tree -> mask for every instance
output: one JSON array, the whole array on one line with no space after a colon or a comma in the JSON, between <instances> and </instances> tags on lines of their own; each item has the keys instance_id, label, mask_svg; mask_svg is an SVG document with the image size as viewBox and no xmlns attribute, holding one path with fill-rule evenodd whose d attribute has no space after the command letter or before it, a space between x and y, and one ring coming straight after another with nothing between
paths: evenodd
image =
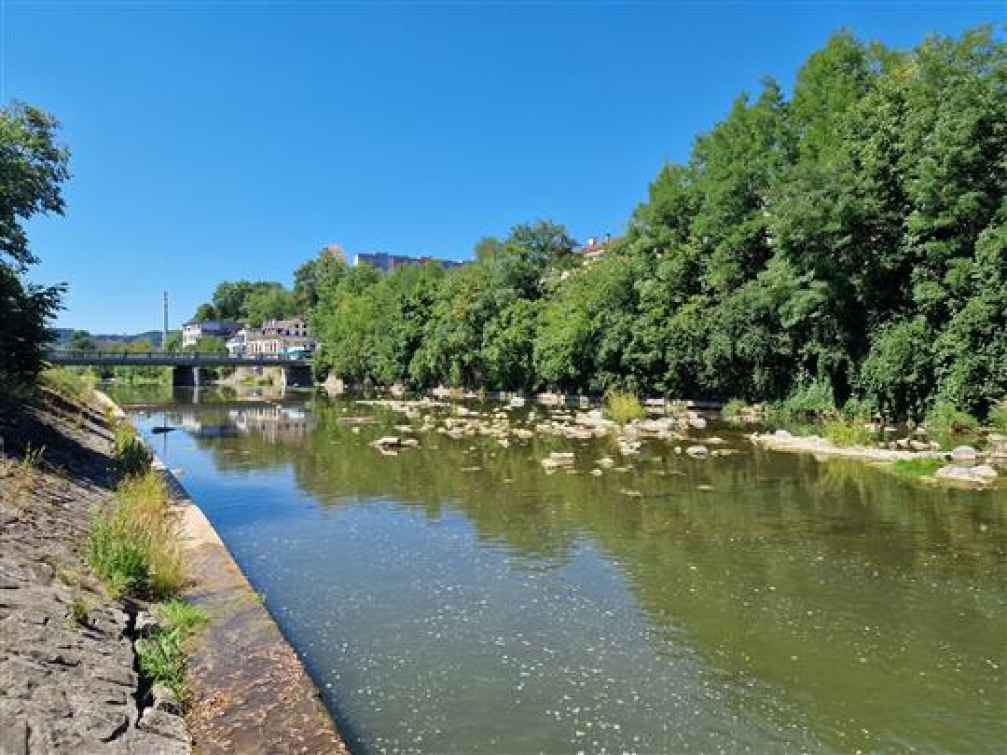
<instances>
[{"instance_id":1,"label":"tree","mask_svg":"<svg viewBox=\"0 0 1007 755\"><path fill-rule=\"evenodd\" d=\"M306 316L317 306L322 292L336 285L345 273L346 269L345 259L329 248L320 251L315 258L304 263L295 271L293 295L295 304L299 312Z\"/></svg>"},{"instance_id":2,"label":"tree","mask_svg":"<svg viewBox=\"0 0 1007 755\"><path fill-rule=\"evenodd\" d=\"M45 287L26 282L22 276L29 266L39 261L29 246L23 223L36 215L63 214L62 184L69 178L69 151L55 139L60 125L54 118L31 106L14 104L0 109L0 256L0 381L6 386L33 381L43 366L44 346L52 339L47 324L58 309L65 285Z\"/></svg>"},{"instance_id":3,"label":"tree","mask_svg":"<svg viewBox=\"0 0 1007 755\"><path fill-rule=\"evenodd\" d=\"M93 351L96 347L94 340L89 332L84 330L76 330L69 338L67 344L68 349L80 351Z\"/></svg>"}]
</instances>

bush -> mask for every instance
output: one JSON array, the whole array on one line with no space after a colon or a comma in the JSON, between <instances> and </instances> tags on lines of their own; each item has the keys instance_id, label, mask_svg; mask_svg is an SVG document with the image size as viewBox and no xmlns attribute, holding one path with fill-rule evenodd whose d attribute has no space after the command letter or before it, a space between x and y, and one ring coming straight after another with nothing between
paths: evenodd
<instances>
[{"instance_id":1,"label":"bush","mask_svg":"<svg viewBox=\"0 0 1007 755\"><path fill-rule=\"evenodd\" d=\"M799 386L783 401L776 404L772 407L772 415L793 418L813 418L824 419L838 415L835 405L834 396L831 385L826 379L812 381Z\"/></svg>"},{"instance_id":2,"label":"bush","mask_svg":"<svg viewBox=\"0 0 1007 755\"><path fill-rule=\"evenodd\" d=\"M856 421L833 420L826 423L824 429L826 437L834 444L841 447L860 446L871 444L872 435L862 422Z\"/></svg>"},{"instance_id":3,"label":"bush","mask_svg":"<svg viewBox=\"0 0 1007 755\"><path fill-rule=\"evenodd\" d=\"M951 404L946 402L938 402L926 417L926 425L928 432L955 435L968 435L974 433L977 429L979 424L976 418L965 412L959 410Z\"/></svg>"},{"instance_id":4,"label":"bush","mask_svg":"<svg viewBox=\"0 0 1007 755\"><path fill-rule=\"evenodd\" d=\"M88 562L97 575L105 582L113 594L157 598L176 594L183 583L181 558L177 546L178 524L170 509L170 503L163 483L157 475L149 473L143 476L128 477L120 484L113 509L103 513L96 511L92 517L92 528L87 544Z\"/></svg>"},{"instance_id":5,"label":"bush","mask_svg":"<svg viewBox=\"0 0 1007 755\"><path fill-rule=\"evenodd\" d=\"M934 458L918 458L916 459L901 459L894 462L890 468L892 472L898 476L908 479L916 479L926 476L931 476L946 463L940 459Z\"/></svg>"},{"instance_id":6,"label":"bush","mask_svg":"<svg viewBox=\"0 0 1007 755\"><path fill-rule=\"evenodd\" d=\"M632 420L643 418L645 414L644 408L635 394L611 389L605 396L605 409L604 414L610 419L620 424L624 424Z\"/></svg>"},{"instance_id":7,"label":"bush","mask_svg":"<svg viewBox=\"0 0 1007 755\"><path fill-rule=\"evenodd\" d=\"M149 470L152 459L150 452L135 433L132 428L124 424L119 426L114 430L113 451L116 465L123 476L136 476L145 474Z\"/></svg>"},{"instance_id":8,"label":"bush","mask_svg":"<svg viewBox=\"0 0 1007 755\"><path fill-rule=\"evenodd\" d=\"M747 406L746 402L742 399L738 398L732 398L724 404L721 410L722 416L727 419L737 419L741 413Z\"/></svg>"},{"instance_id":9,"label":"bush","mask_svg":"<svg viewBox=\"0 0 1007 755\"><path fill-rule=\"evenodd\" d=\"M990 422L995 428L1001 432L1007 433L1007 396L995 404L991 409L989 417Z\"/></svg>"}]
</instances>

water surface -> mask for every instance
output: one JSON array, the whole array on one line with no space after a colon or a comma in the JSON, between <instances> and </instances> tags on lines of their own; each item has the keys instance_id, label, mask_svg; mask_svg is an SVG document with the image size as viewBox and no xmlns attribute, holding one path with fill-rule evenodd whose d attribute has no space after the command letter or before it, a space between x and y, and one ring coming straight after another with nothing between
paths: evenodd
<instances>
[{"instance_id":1,"label":"water surface","mask_svg":"<svg viewBox=\"0 0 1007 755\"><path fill-rule=\"evenodd\" d=\"M354 749L360 752L684 752L913 751L1003 752L1007 737L1004 665L1007 661L1007 502L1004 494L928 489L856 463L755 450L739 435L716 429L740 454L699 461L674 453L671 443L645 442L640 455L622 460L608 442L541 437L503 447L489 437L453 439L434 432L416 433L422 447L384 457L366 442L409 422L400 414L347 401L286 401L177 404L135 415L145 434L164 420L182 430L149 438L213 523L303 659ZM556 449L576 452L576 474L546 474L537 461ZM596 460L608 454L624 469L591 476ZM374 417L374 425L346 421Z\"/></svg>"}]
</instances>

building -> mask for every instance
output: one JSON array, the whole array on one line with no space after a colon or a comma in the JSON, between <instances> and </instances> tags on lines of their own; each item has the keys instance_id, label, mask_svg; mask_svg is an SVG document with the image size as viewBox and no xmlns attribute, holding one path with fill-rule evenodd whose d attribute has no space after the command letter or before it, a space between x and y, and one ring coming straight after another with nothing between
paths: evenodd
<instances>
[{"instance_id":1,"label":"building","mask_svg":"<svg viewBox=\"0 0 1007 755\"><path fill-rule=\"evenodd\" d=\"M610 234L605 234L602 238L594 237L590 237L583 246L574 251L586 260L593 260L603 255L615 240Z\"/></svg>"},{"instance_id":2,"label":"building","mask_svg":"<svg viewBox=\"0 0 1007 755\"><path fill-rule=\"evenodd\" d=\"M211 336L227 339L241 328L241 324L236 322L224 320L207 320L201 322L191 321L184 324L182 332L182 348L195 347L200 338Z\"/></svg>"},{"instance_id":3,"label":"building","mask_svg":"<svg viewBox=\"0 0 1007 755\"><path fill-rule=\"evenodd\" d=\"M317 342L311 335L307 323L300 317L281 320L272 320L264 322L261 328L244 327L237 331L227 343L228 352L232 357L255 356L308 356L314 352Z\"/></svg>"},{"instance_id":4,"label":"building","mask_svg":"<svg viewBox=\"0 0 1007 755\"><path fill-rule=\"evenodd\" d=\"M434 263L445 269L457 267L464 263L455 261L435 258L427 256L414 257L403 255L391 255L383 252L379 253L364 253L354 255L353 266L365 265L386 272L405 265L421 265L429 263Z\"/></svg>"}]
</instances>

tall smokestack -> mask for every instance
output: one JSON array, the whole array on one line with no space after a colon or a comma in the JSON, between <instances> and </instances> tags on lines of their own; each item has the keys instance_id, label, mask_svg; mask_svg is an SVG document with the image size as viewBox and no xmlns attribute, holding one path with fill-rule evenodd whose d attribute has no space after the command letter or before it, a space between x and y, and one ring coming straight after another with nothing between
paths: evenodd
<instances>
[{"instance_id":1,"label":"tall smokestack","mask_svg":"<svg viewBox=\"0 0 1007 755\"><path fill-rule=\"evenodd\" d=\"M163 325L162 342L161 346L163 351L167 351L168 343L167 345L168 337L168 296L167 291L163 291Z\"/></svg>"}]
</instances>

